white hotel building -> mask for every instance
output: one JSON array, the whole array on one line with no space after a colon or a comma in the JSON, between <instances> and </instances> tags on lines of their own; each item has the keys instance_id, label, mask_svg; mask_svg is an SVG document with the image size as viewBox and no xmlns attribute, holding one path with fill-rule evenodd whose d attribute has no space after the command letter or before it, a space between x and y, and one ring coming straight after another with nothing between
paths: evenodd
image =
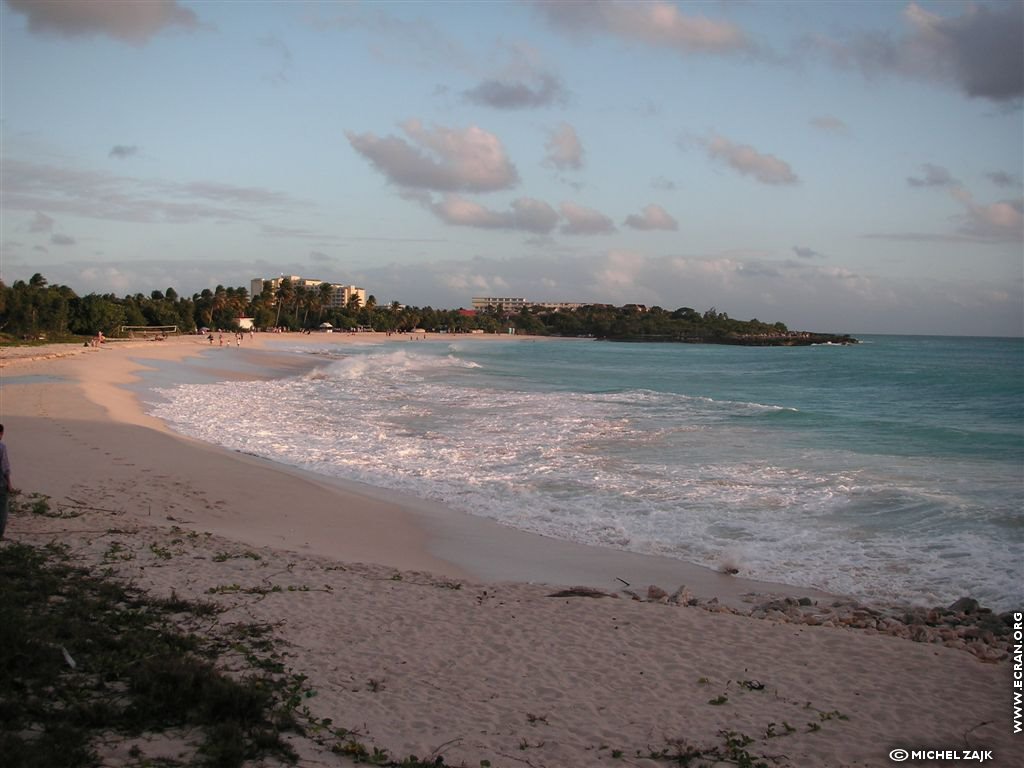
<instances>
[{"instance_id":1,"label":"white hotel building","mask_svg":"<svg viewBox=\"0 0 1024 768\"><path fill-rule=\"evenodd\" d=\"M288 279L294 287L303 287L309 290L319 291L324 281L305 278L296 275L282 276L272 278L255 278L251 280L250 295L255 297L261 294L265 283L270 283L271 291L275 294L284 280ZM363 307L366 303L366 290L357 286L330 283L331 290L329 307L333 309L346 308L354 296L358 301L358 306Z\"/></svg>"}]
</instances>

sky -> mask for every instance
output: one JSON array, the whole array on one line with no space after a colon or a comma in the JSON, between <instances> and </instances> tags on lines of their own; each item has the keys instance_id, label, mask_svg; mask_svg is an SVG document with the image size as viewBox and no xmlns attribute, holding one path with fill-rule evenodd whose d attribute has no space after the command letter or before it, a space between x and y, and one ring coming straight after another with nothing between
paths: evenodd
<instances>
[{"instance_id":1,"label":"sky","mask_svg":"<svg viewBox=\"0 0 1024 768\"><path fill-rule=\"evenodd\" d=\"M696 308L822 332L1024 336L1024 2L1010 2L565 2L250 2L5 0L0 9L0 277L7 285L39 273L78 292L129 294L174 288L180 295L287 274L361 286L380 303L467 308L475 296Z\"/></svg>"}]
</instances>

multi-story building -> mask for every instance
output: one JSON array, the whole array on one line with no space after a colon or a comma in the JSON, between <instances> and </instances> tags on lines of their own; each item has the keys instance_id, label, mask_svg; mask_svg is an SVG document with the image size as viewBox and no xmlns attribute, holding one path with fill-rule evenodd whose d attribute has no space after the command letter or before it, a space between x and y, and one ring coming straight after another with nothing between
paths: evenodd
<instances>
[{"instance_id":1,"label":"multi-story building","mask_svg":"<svg viewBox=\"0 0 1024 768\"><path fill-rule=\"evenodd\" d=\"M518 311L527 306L528 304L525 298L496 297L472 297L472 307L477 310L482 310L496 308L502 311L509 312L513 312Z\"/></svg>"},{"instance_id":2,"label":"multi-story building","mask_svg":"<svg viewBox=\"0 0 1024 768\"><path fill-rule=\"evenodd\" d=\"M485 310L495 308L503 312L517 312L526 307L538 307L553 311L577 309L588 304L577 302L537 302L518 297L514 298L506 297L472 297L472 305L475 310Z\"/></svg>"},{"instance_id":3,"label":"multi-story building","mask_svg":"<svg viewBox=\"0 0 1024 768\"><path fill-rule=\"evenodd\" d=\"M296 275L282 276L272 278L252 278L250 292L253 297L261 295L265 283L269 283L271 292L275 295L284 280L289 280L293 287L302 287L308 290L321 290L320 286L324 284L323 280L305 278ZM357 300L360 307L365 306L366 302L366 290L353 285L348 285L329 283L331 289L329 303L329 308L343 308L348 307L353 298Z\"/></svg>"},{"instance_id":4,"label":"multi-story building","mask_svg":"<svg viewBox=\"0 0 1024 768\"><path fill-rule=\"evenodd\" d=\"M323 281L303 278L296 275L282 275L274 278L255 278L251 280L250 294L255 297L261 294L265 283L269 283L271 292L275 294L280 287L283 281L287 279L293 287L315 288L320 285Z\"/></svg>"},{"instance_id":5,"label":"multi-story building","mask_svg":"<svg viewBox=\"0 0 1024 768\"><path fill-rule=\"evenodd\" d=\"M349 306L349 303L354 299L358 302L358 306L362 307L366 305L366 291L354 285L349 285L331 284L332 292L331 294L330 307L335 308L343 308Z\"/></svg>"}]
</instances>

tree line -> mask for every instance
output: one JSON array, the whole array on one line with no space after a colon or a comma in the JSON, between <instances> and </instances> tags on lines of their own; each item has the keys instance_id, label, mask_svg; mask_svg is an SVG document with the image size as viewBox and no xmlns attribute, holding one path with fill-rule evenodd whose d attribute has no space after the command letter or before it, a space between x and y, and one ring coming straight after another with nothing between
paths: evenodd
<instances>
[{"instance_id":1,"label":"tree line","mask_svg":"<svg viewBox=\"0 0 1024 768\"><path fill-rule=\"evenodd\" d=\"M68 286L52 284L38 272L27 281L19 280L8 286L0 280L0 334L10 339L61 338L72 336L95 336L98 332L115 339L123 326L177 326L181 332L190 333L202 329L230 331L239 329L239 318L248 317L258 329L279 328L293 331L315 329L325 322L341 330L361 328L398 332L422 327L428 330L469 331L479 327L495 331L500 330L498 322L479 324L453 310L401 306L397 302L381 308L372 294L363 304L356 298L343 307L332 307L330 285L312 289L283 280L276 292L267 281L261 293L252 297L247 288L218 286L184 297L173 288L119 297L111 293L80 296Z\"/></svg>"},{"instance_id":2,"label":"tree line","mask_svg":"<svg viewBox=\"0 0 1024 768\"><path fill-rule=\"evenodd\" d=\"M404 306L397 302L380 307L372 294L363 304L355 297L345 307L331 307L331 291L327 283L311 290L284 279L275 291L266 281L262 293L252 296L246 288L217 286L189 296L181 296L173 288L119 297L111 293L79 296L68 286L51 284L38 272L28 281L17 280L10 287L0 280L0 336L9 339L58 339L102 334L116 339L123 326L177 326L181 332L190 333L203 329L237 331L239 318L250 316L258 329L314 330L326 322L341 330L366 329L399 333L421 328L427 331L504 333L510 328L521 334L579 336L626 340L736 343L741 344L798 343L826 340L853 341L849 338L791 333L783 323L736 320L713 308L701 313L687 306L671 311L660 307L593 305L555 312L535 305L510 313L494 308L473 313L462 310Z\"/></svg>"}]
</instances>

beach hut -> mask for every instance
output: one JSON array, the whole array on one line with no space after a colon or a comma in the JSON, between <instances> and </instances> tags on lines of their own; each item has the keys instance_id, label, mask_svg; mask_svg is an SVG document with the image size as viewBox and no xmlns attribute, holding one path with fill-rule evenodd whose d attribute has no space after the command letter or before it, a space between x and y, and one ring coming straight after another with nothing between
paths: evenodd
<instances>
[{"instance_id":1,"label":"beach hut","mask_svg":"<svg viewBox=\"0 0 1024 768\"><path fill-rule=\"evenodd\" d=\"M319 330L325 333L329 333L333 332L333 325L327 322L319 324Z\"/></svg>"}]
</instances>

